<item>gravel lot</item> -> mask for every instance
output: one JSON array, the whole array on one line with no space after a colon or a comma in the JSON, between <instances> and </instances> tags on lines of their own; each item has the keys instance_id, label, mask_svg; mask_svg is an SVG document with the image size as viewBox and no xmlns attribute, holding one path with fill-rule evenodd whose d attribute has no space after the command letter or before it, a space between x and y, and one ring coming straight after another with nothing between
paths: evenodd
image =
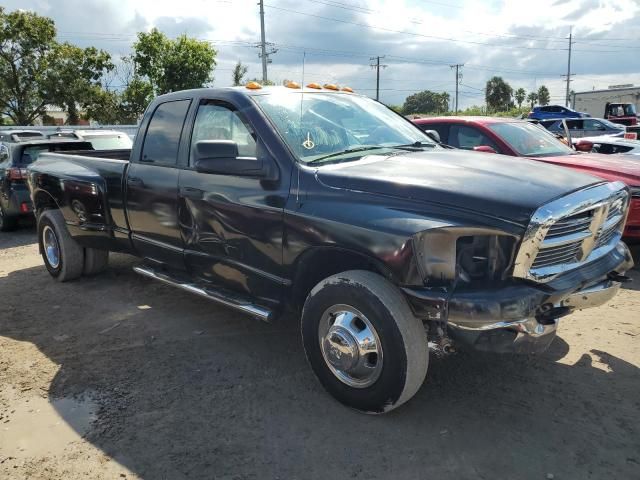
<instances>
[{"instance_id":1,"label":"gravel lot","mask_svg":"<svg viewBox=\"0 0 640 480\"><path fill-rule=\"evenodd\" d=\"M101 276L61 285L49 278L38 254L33 229L26 226L16 233L0 235L0 478L93 479L111 478L322 479L364 478L415 479L640 479L640 270L630 272L635 279L609 306L578 313L561 321L559 337L544 356L522 357L460 353L445 359L432 359L426 383L411 402L388 415L373 417L349 411L324 393L306 363L294 317L274 325L261 324L204 300L138 276L131 271L135 258L112 254L110 270Z\"/></svg>"}]
</instances>

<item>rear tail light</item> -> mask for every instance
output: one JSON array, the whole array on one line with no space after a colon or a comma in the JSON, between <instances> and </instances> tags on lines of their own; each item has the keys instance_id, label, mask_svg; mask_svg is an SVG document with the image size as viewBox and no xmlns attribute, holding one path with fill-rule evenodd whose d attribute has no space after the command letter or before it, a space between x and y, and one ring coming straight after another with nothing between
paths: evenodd
<instances>
[{"instance_id":1,"label":"rear tail light","mask_svg":"<svg viewBox=\"0 0 640 480\"><path fill-rule=\"evenodd\" d=\"M7 178L10 180L22 180L27 179L27 171L28 170L14 167L12 168L7 169Z\"/></svg>"},{"instance_id":2,"label":"rear tail light","mask_svg":"<svg viewBox=\"0 0 640 480\"><path fill-rule=\"evenodd\" d=\"M31 207L29 203L27 202L22 202L20 206L20 209L21 213L27 213L31 212Z\"/></svg>"}]
</instances>

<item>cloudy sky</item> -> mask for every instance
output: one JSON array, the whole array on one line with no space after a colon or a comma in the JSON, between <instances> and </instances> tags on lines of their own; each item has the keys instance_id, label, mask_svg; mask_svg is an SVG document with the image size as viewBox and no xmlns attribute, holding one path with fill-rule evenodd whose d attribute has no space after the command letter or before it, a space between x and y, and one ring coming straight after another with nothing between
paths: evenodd
<instances>
[{"instance_id":1,"label":"cloudy sky","mask_svg":"<svg viewBox=\"0 0 640 480\"><path fill-rule=\"evenodd\" d=\"M372 96L375 92L375 72L370 66L370 57L385 56L382 61L387 67L381 71L381 100L389 104L401 104L407 95L425 89L454 93L454 74L449 65L463 64L460 91L460 107L483 103L482 89L487 79L494 75L503 76L514 88L523 87L528 91L544 84L549 87L554 102L563 102L565 85L562 76L567 70L568 32L573 27L572 89L578 91L630 83L640 85L640 0L437 0L265 0L266 39L277 49L269 66L269 79L302 79L304 60L304 81L336 82ZM183 33L212 42L218 51L215 86L230 85L233 65L239 60L248 65L250 77L262 77L256 44L260 38L259 9L255 0L4 0L0 3L9 10L24 8L52 17L56 23L59 39L83 46L93 45L107 50L115 56L128 54L136 33L156 27L173 37Z\"/></svg>"}]
</instances>

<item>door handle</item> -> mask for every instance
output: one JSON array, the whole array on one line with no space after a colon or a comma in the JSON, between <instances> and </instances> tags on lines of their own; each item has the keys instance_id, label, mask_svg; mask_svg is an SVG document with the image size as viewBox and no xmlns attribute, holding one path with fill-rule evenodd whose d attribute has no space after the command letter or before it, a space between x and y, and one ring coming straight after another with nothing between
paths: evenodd
<instances>
[{"instance_id":1,"label":"door handle","mask_svg":"<svg viewBox=\"0 0 640 480\"><path fill-rule=\"evenodd\" d=\"M179 191L180 195L180 196L191 199L197 200L201 200L203 197L203 190L191 187L180 187Z\"/></svg>"},{"instance_id":2,"label":"door handle","mask_svg":"<svg viewBox=\"0 0 640 480\"><path fill-rule=\"evenodd\" d=\"M144 183L142 179L138 177L128 177L127 181L128 185L144 187Z\"/></svg>"}]
</instances>

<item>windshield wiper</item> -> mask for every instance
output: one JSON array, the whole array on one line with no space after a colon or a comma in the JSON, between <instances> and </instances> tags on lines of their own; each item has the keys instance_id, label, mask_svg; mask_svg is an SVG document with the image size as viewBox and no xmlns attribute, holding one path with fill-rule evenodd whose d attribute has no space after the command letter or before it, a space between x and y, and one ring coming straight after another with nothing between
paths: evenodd
<instances>
[{"instance_id":1,"label":"windshield wiper","mask_svg":"<svg viewBox=\"0 0 640 480\"><path fill-rule=\"evenodd\" d=\"M331 158L347 154L370 150L383 149L393 148L395 147L383 146L370 145L368 146L360 146L347 149L337 152L322 156L318 158L305 162L309 165Z\"/></svg>"},{"instance_id":2,"label":"windshield wiper","mask_svg":"<svg viewBox=\"0 0 640 480\"><path fill-rule=\"evenodd\" d=\"M410 144L395 145L389 148L421 148L426 147L435 148L436 144L434 143L422 141L419 140L415 142Z\"/></svg>"}]
</instances>

